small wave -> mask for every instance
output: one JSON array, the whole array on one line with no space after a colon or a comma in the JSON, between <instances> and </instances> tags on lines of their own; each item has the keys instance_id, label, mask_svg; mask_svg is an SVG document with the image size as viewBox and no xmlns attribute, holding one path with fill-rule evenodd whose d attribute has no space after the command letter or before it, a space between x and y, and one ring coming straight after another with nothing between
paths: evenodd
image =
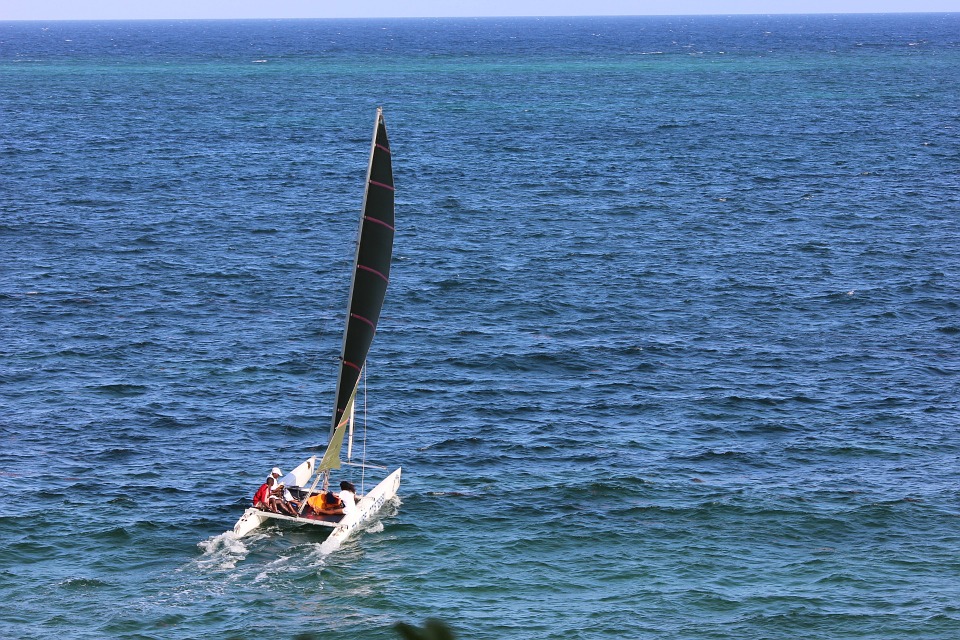
<instances>
[{"instance_id":1,"label":"small wave","mask_svg":"<svg viewBox=\"0 0 960 640\"><path fill-rule=\"evenodd\" d=\"M70 578L60 582L59 586L66 589L75 590L84 590L109 586L109 583L98 579L88 578Z\"/></svg>"},{"instance_id":2,"label":"small wave","mask_svg":"<svg viewBox=\"0 0 960 640\"><path fill-rule=\"evenodd\" d=\"M243 560L249 552L244 542L231 531L227 531L196 544L203 551L203 555L198 561L198 565L203 568L224 570L233 569L239 561Z\"/></svg>"},{"instance_id":3,"label":"small wave","mask_svg":"<svg viewBox=\"0 0 960 640\"><path fill-rule=\"evenodd\" d=\"M91 537L96 540L101 540L113 543L118 543L130 540L131 536L130 532L124 526L116 526L92 534Z\"/></svg>"},{"instance_id":4,"label":"small wave","mask_svg":"<svg viewBox=\"0 0 960 640\"><path fill-rule=\"evenodd\" d=\"M89 388L93 391L115 396L122 397L137 396L145 394L150 389L146 386L142 385L117 383L119 384L112 384L100 385Z\"/></svg>"},{"instance_id":5,"label":"small wave","mask_svg":"<svg viewBox=\"0 0 960 640\"><path fill-rule=\"evenodd\" d=\"M679 460L698 461L706 461L720 459L748 459L749 455L742 451L738 451L730 449L709 449L701 451L673 456L672 457Z\"/></svg>"},{"instance_id":6,"label":"small wave","mask_svg":"<svg viewBox=\"0 0 960 640\"><path fill-rule=\"evenodd\" d=\"M465 446L479 446L484 443L484 439L477 437L467 437L465 438L452 438L433 443L429 443L419 448L418 451L431 451L444 452L450 450L456 451Z\"/></svg>"}]
</instances>

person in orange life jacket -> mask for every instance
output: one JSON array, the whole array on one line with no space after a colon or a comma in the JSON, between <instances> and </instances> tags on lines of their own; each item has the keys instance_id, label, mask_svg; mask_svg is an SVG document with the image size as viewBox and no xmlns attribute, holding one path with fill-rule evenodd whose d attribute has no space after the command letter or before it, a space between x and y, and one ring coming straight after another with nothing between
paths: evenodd
<instances>
[{"instance_id":1,"label":"person in orange life jacket","mask_svg":"<svg viewBox=\"0 0 960 640\"><path fill-rule=\"evenodd\" d=\"M310 497L307 501L308 505L313 512L319 515L336 515L344 513L339 499L335 496L333 492L328 491Z\"/></svg>"}]
</instances>

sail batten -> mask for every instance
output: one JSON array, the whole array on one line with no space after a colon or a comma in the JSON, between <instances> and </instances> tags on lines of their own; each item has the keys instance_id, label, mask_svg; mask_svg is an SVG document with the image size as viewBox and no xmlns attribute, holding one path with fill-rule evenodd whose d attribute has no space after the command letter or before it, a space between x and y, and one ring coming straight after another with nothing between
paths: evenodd
<instances>
[{"instance_id":1,"label":"sail batten","mask_svg":"<svg viewBox=\"0 0 960 640\"><path fill-rule=\"evenodd\" d=\"M381 183L372 180L368 183L371 185L387 189L391 191L395 191L393 186Z\"/></svg>"},{"instance_id":2,"label":"sail batten","mask_svg":"<svg viewBox=\"0 0 960 640\"><path fill-rule=\"evenodd\" d=\"M369 267L363 266L362 265L357 268L375 274L386 282L388 282L388 278L383 274L376 270Z\"/></svg>"},{"instance_id":3,"label":"sail batten","mask_svg":"<svg viewBox=\"0 0 960 640\"><path fill-rule=\"evenodd\" d=\"M388 228L391 232L395 230L393 226L388 224L382 220L376 218L370 217L365 217L364 220L380 224Z\"/></svg>"},{"instance_id":4,"label":"sail batten","mask_svg":"<svg viewBox=\"0 0 960 640\"><path fill-rule=\"evenodd\" d=\"M389 279L394 233L394 188L391 155L382 110L378 109L371 148L359 227L341 356L335 396L335 404L328 447L317 470L340 468L339 456L351 407L354 403L360 376L376 331Z\"/></svg>"}]
</instances>

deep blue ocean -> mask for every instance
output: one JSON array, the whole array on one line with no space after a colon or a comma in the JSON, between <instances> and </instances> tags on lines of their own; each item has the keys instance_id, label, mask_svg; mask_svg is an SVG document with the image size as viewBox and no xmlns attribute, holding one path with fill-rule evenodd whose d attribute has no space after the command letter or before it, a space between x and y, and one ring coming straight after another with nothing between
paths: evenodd
<instances>
[{"instance_id":1,"label":"deep blue ocean","mask_svg":"<svg viewBox=\"0 0 960 640\"><path fill-rule=\"evenodd\" d=\"M441 617L461 639L950 639L960 631L960 14L911 15L184 22L5 22L0 24L0 466L6 497L0 510L0 638L399 638L392 625ZM364 178L376 107L383 106L395 163L397 236L391 281L365 384L367 461L405 469L399 497L377 522L333 555L322 555L317 531L269 526L239 541L229 531L272 465L288 470L326 444Z\"/></svg>"}]
</instances>

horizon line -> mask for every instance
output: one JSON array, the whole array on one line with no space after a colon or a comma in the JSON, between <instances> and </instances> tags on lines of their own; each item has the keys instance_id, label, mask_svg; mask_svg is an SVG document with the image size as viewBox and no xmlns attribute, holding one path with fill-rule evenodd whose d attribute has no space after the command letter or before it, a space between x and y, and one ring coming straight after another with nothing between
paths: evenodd
<instances>
[{"instance_id":1,"label":"horizon line","mask_svg":"<svg viewBox=\"0 0 960 640\"><path fill-rule=\"evenodd\" d=\"M0 18L0 23L7 22L132 22L187 21L290 21L313 20L386 20L475 19L554 19L577 18L631 18L654 17L694 17L807 16L858 16L903 15L955 15L960 13L955 11L918 10L920 11L887 11L875 12L853 11L773 12L735 12L698 13L596 14L542 15L449 15L433 16L429 15L405 16L352 16L320 17L316 16L284 17L206 17L92 18Z\"/></svg>"}]
</instances>

